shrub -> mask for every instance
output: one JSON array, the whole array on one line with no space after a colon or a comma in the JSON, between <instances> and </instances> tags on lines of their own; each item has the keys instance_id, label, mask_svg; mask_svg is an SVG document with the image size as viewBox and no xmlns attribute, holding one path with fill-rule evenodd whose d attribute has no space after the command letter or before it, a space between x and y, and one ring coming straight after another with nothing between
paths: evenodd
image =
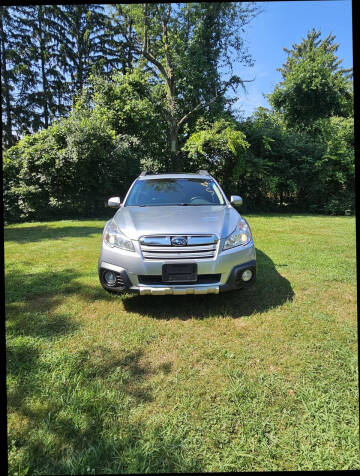
<instances>
[{"instance_id":1,"label":"shrub","mask_svg":"<svg viewBox=\"0 0 360 476\"><path fill-rule=\"evenodd\" d=\"M6 152L4 163L4 193L5 219L9 221L84 216L93 216L104 211L104 200L110 195L124 195L130 181L139 173L141 152L139 142L136 138L122 134L117 135L99 115L90 110L76 109L69 117L45 130L24 138Z\"/></svg>"}]
</instances>

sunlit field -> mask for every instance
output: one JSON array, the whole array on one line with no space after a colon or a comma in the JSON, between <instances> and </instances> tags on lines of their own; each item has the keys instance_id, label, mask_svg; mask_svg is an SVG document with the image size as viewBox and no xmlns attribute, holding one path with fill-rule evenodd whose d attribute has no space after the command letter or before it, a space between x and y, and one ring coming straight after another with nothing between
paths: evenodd
<instances>
[{"instance_id":1,"label":"sunlit field","mask_svg":"<svg viewBox=\"0 0 360 476\"><path fill-rule=\"evenodd\" d=\"M97 265L104 220L43 222L5 226L5 254L8 437L10 475L190 472L359 469L358 381L357 356L355 218L306 215L245 215L251 225L257 250L258 276L256 285L248 290L208 296L113 296L104 291L98 282Z\"/></svg>"}]
</instances>

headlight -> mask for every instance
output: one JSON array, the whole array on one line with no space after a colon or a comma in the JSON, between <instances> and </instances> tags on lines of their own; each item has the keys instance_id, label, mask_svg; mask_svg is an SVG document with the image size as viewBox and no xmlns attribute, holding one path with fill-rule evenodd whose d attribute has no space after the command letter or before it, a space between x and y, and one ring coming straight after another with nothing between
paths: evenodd
<instances>
[{"instance_id":1,"label":"headlight","mask_svg":"<svg viewBox=\"0 0 360 476\"><path fill-rule=\"evenodd\" d=\"M251 239L251 233L250 229L245 220L240 220L235 229L231 234L225 241L223 248L224 250L241 245L245 245L249 243Z\"/></svg>"},{"instance_id":2,"label":"headlight","mask_svg":"<svg viewBox=\"0 0 360 476\"><path fill-rule=\"evenodd\" d=\"M132 241L127 238L118 228L115 222L112 221L106 225L104 232L104 241L112 247L116 247L130 251L135 251Z\"/></svg>"}]
</instances>

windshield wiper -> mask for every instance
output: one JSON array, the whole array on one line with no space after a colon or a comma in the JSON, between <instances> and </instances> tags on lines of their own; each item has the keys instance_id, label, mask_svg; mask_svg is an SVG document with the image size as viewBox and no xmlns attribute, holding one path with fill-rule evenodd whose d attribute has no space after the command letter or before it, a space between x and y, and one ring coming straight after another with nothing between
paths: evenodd
<instances>
[{"instance_id":1,"label":"windshield wiper","mask_svg":"<svg viewBox=\"0 0 360 476\"><path fill-rule=\"evenodd\" d=\"M207 203L201 204L183 203L174 203L172 204L146 204L136 205L139 207L145 207L150 206L148 207L155 206L204 206L221 205L219 204L215 204Z\"/></svg>"}]
</instances>

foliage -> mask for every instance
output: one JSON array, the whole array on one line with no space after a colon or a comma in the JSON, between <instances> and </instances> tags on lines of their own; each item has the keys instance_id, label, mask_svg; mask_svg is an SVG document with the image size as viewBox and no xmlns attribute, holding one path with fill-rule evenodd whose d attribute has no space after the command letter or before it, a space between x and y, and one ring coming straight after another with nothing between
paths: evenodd
<instances>
[{"instance_id":1,"label":"foliage","mask_svg":"<svg viewBox=\"0 0 360 476\"><path fill-rule=\"evenodd\" d=\"M320 210L326 213L332 214L355 213L355 197L354 193L355 185L354 129L354 123L353 118L346 118L333 116L328 120L321 122L321 139L324 144L324 150L320 160L316 162L315 169L319 184L318 188L319 192L319 196L309 206L309 210Z\"/></svg>"},{"instance_id":2,"label":"foliage","mask_svg":"<svg viewBox=\"0 0 360 476\"><path fill-rule=\"evenodd\" d=\"M304 132L287 129L280 115L260 107L253 116L243 123L229 123L223 120L210 124L203 120L198 120L197 129L188 139L183 149L188 155L187 170L207 169L220 181L228 195L238 193L245 198L244 210L275 210L280 207L300 211L309 211L335 214L354 213L354 165L353 120L349 118L334 117L316 122L316 128L321 131L316 140Z\"/></svg>"},{"instance_id":3,"label":"foliage","mask_svg":"<svg viewBox=\"0 0 360 476\"><path fill-rule=\"evenodd\" d=\"M143 66L151 69L157 78L158 83L163 85L166 101L167 141L172 169L180 171L183 167L182 157L178 150L182 140L181 130L189 120L193 120L201 109L211 107L212 111L222 111L224 104L224 95L227 89L244 83L239 77L233 76L227 81L220 81L220 66L231 66L229 55L230 51L235 51L239 62L247 65L251 64L251 58L246 50L241 36L245 26L255 15L256 7L232 2L222 3L171 4L156 4L116 5L114 17L119 16L123 18L133 26L132 47L134 54L138 55ZM220 62L225 58L225 63Z\"/></svg>"},{"instance_id":4,"label":"foliage","mask_svg":"<svg viewBox=\"0 0 360 476\"><path fill-rule=\"evenodd\" d=\"M144 73L140 68L136 68L132 71L124 74L116 73L107 79L100 76L91 76L89 92L94 113L106 119L113 130L118 134L128 134L137 138L142 148L141 165L156 171L164 170L168 164L165 110L162 88L155 84L152 72Z\"/></svg>"},{"instance_id":5,"label":"foliage","mask_svg":"<svg viewBox=\"0 0 360 476\"><path fill-rule=\"evenodd\" d=\"M94 4L10 6L0 9L0 38L2 71L3 119L5 125L3 137L5 147L11 146L20 136L46 128L57 118L67 115L71 106L87 85L91 73L108 77L121 70L123 74L138 67L145 71L152 71L158 85L167 86L167 127L168 150L173 151L172 140L176 150L180 126L187 121L197 120L191 116L198 107L208 105L210 114L222 112L225 101L223 94L229 85L241 84L241 79L234 76L224 89L218 69L226 65L231 68L230 53L236 53L238 61L245 65L251 64L251 57L244 44L243 38L244 28L257 12L256 6L233 2L221 3L212 3L137 5L98 5ZM23 44L30 45L24 51Z\"/></svg>"},{"instance_id":6,"label":"foliage","mask_svg":"<svg viewBox=\"0 0 360 476\"><path fill-rule=\"evenodd\" d=\"M106 29L107 23L107 16L104 12L104 6L95 4L82 4L68 5L66 4L61 7L61 22L63 29L63 39L61 47L61 65L64 72L70 74L70 92L71 96L81 93L92 70L101 71L106 69L111 60L108 49L111 33Z\"/></svg>"},{"instance_id":7,"label":"foliage","mask_svg":"<svg viewBox=\"0 0 360 476\"><path fill-rule=\"evenodd\" d=\"M55 120L66 115L87 82L91 71L104 74L117 70L127 60L117 52L124 41L111 26L109 17L104 13L105 7L101 5L91 4L80 5L33 5L0 7L0 30L2 94L3 142L4 148L10 147L25 134L36 132L47 127Z\"/></svg>"},{"instance_id":8,"label":"foliage","mask_svg":"<svg viewBox=\"0 0 360 476\"><path fill-rule=\"evenodd\" d=\"M198 131L193 133L188 139L182 150L188 153L189 161L187 165L189 170L206 169L218 179L222 184L226 193L231 193L231 187L238 178L247 168L246 159L246 151L249 147L249 144L241 131L235 129L235 124L226 121L222 119L209 124L202 120L198 121L197 126Z\"/></svg>"},{"instance_id":9,"label":"foliage","mask_svg":"<svg viewBox=\"0 0 360 476\"><path fill-rule=\"evenodd\" d=\"M288 126L299 130L304 129L311 130L314 123L319 119L330 117L334 115L347 117L351 113L353 100L351 82L348 77L349 70L338 68L341 61L335 55L338 45L333 43L335 36L331 35L320 41L320 31L311 30L301 44L294 44L292 50L284 49L288 54L287 62L279 70L282 74L283 80L268 97L270 102L276 110L282 113Z\"/></svg>"},{"instance_id":10,"label":"foliage","mask_svg":"<svg viewBox=\"0 0 360 476\"><path fill-rule=\"evenodd\" d=\"M277 206L289 207L294 205L305 211L304 195L311 186L313 175L311 168L318 152L316 147L305 134L286 129L281 117L275 113L260 108L255 114L241 125L242 129L246 135L251 146L249 150L249 160L259 164L259 173L252 173L248 175L243 185L243 192L249 202L248 209L264 209L270 210Z\"/></svg>"},{"instance_id":11,"label":"foliage","mask_svg":"<svg viewBox=\"0 0 360 476\"><path fill-rule=\"evenodd\" d=\"M226 82L219 69L226 66L231 73L231 54L237 53L244 66L252 63L242 40L242 30L256 13L256 9L232 4L176 4L116 5L109 7L105 15L101 6L31 6L1 10L1 37L2 75L9 88L3 87L4 138L9 146L22 116L27 125L24 130L36 129L52 121L60 110L61 100L55 98L62 72L58 68L71 57L66 70L77 93L69 117L51 124L49 130L26 136L6 152L4 159L4 199L6 220L12 221L54 216L82 216L100 213L107 194L124 194L139 171L145 169L161 172L181 170L189 172L204 168L217 178L228 195L236 193L244 197L244 210L286 210L336 214L354 213L354 178L353 97L350 70L340 69L333 34L321 40L320 33L314 30L299 44L294 44L282 69L283 80L269 97L274 109L259 108L248 120L236 120L227 103L226 92L229 87L242 84L241 79L233 76ZM41 48L19 56L19 38L29 38L32 31ZM67 47L61 46L59 31L61 25L66 29ZM37 94L23 92L33 81L39 81ZM18 99L24 106L14 104L16 87L22 91ZM31 57L35 59L36 67L28 63ZM48 29L46 34L40 29L40 23ZM43 73L36 79L36 69ZM17 25L18 35L12 32Z\"/></svg>"},{"instance_id":12,"label":"foliage","mask_svg":"<svg viewBox=\"0 0 360 476\"><path fill-rule=\"evenodd\" d=\"M25 52L24 56L31 62L31 67L26 71L28 86L27 90L23 91L22 97L23 103L28 111L29 119L27 125L23 133L35 132L48 127L55 118L63 116L68 110L66 106L66 74L59 66L61 61L61 55L59 45L63 40L63 31L60 20L61 10L57 5L38 5L36 6L26 6L22 7L17 21L22 25L21 38L23 42L29 44L29 48Z\"/></svg>"},{"instance_id":13,"label":"foliage","mask_svg":"<svg viewBox=\"0 0 360 476\"><path fill-rule=\"evenodd\" d=\"M8 7L0 6L0 45L1 67L1 97L2 119L2 143L4 148L14 145L20 134L25 132L36 123L36 119L32 118L33 111L31 106L27 100L28 91L32 89L36 81L33 69L32 59L29 53L30 48L24 50L24 44L31 44L32 39L28 34L26 26L22 20L24 13L24 7L18 6Z\"/></svg>"},{"instance_id":14,"label":"foliage","mask_svg":"<svg viewBox=\"0 0 360 476\"><path fill-rule=\"evenodd\" d=\"M5 220L12 220L69 216L89 216L103 212L105 197L113 195L124 195L129 183L140 171L139 141L130 135L116 134L102 116L82 108L74 111L69 118L54 124L49 128L31 136L27 136L5 153L4 181L4 190Z\"/></svg>"}]
</instances>

